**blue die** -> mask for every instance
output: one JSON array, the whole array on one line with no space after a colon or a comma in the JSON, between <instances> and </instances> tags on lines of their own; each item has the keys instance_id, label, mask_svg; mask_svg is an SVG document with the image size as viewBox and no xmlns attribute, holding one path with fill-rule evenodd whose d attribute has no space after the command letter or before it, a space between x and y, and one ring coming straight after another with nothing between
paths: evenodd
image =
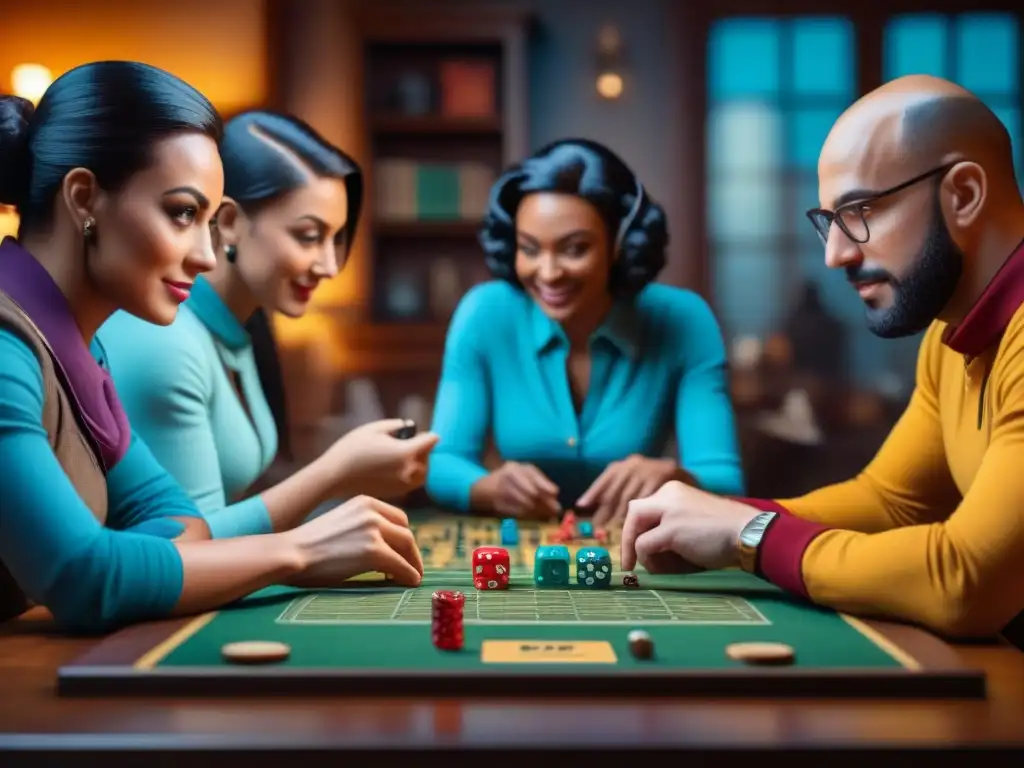
<instances>
[{"instance_id":1,"label":"blue die","mask_svg":"<svg viewBox=\"0 0 1024 768\"><path fill-rule=\"evenodd\" d=\"M502 520L500 527L501 543L502 546L516 546L519 542L519 533L516 520L511 518L507 518Z\"/></svg>"},{"instance_id":2,"label":"blue die","mask_svg":"<svg viewBox=\"0 0 1024 768\"><path fill-rule=\"evenodd\" d=\"M607 550L601 547L588 547L577 550L576 559L577 583L581 586L592 588L607 588L611 586L612 565L610 556Z\"/></svg>"},{"instance_id":3,"label":"blue die","mask_svg":"<svg viewBox=\"0 0 1024 768\"><path fill-rule=\"evenodd\" d=\"M570 577L570 554L567 547L560 545L539 546L535 552L534 571L534 584L539 587L562 586L568 586Z\"/></svg>"},{"instance_id":4,"label":"blue die","mask_svg":"<svg viewBox=\"0 0 1024 768\"><path fill-rule=\"evenodd\" d=\"M580 537L585 538L593 538L593 526L591 521L580 521L577 526L577 530Z\"/></svg>"}]
</instances>

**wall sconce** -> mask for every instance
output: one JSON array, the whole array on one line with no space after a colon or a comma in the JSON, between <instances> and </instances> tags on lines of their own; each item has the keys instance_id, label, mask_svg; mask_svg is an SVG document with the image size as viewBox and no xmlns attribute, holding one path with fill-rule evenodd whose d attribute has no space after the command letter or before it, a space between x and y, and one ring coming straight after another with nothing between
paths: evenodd
<instances>
[{"instance_id":1,"label":"wall sconce","mask_svg":"<svg viewBox=\"0 0 1024 768\"><path fill-rule=\"evenodd\" d=\"M42 65L30 63L16 65L11 72L11 82L14 94L25 99L37 104L53 80L52 74L49 69Z\"/></svg>"},{"instance_id":2,"label":"wall sconce","mask_svg":"<svg viewBox=\"0 0 1024 768\"><path fill-rule=\"evenodd\" d=\"M623 70L624 56L622 39L618 30L613 24L603 26L598 35L597 58L597 71L596 88L599 95L603 98L609 100L614 100L620 97L624 89Z\"/></svg>"}]
</instances>

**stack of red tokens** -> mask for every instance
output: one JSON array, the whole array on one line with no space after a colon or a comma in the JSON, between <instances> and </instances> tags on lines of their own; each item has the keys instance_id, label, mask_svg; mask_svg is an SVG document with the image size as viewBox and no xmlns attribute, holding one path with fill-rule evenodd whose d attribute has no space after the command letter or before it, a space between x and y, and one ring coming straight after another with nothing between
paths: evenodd
<instances>
[{"instance_id":1,"label":"stack of red tokens","mask_svg":"<svg viewBox=\"0 0 1024 768\"><path fill-rule=\"evenodd\" d=\"M463 627L465 596L462 592L454 591L435 591L432 596L432 641L435 647L442 650L462 650L464 641Z\"/></svg>"}]
</instances>

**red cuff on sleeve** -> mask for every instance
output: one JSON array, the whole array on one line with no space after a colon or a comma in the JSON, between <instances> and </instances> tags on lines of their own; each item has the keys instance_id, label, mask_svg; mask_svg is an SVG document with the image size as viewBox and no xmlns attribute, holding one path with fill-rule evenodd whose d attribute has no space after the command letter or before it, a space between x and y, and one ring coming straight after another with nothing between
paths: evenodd
<instances>
[{"instance_id":1,"label":"red cuff on sleeve","mask_svg":"<svg viewBox=\"0 0 1024 768\"><path fill-rule=\"evenodd\" d=\"M767 530L759 546L758 569L763 578L781 588L805 598L809 598L802 574L802 560L807 547L819 535L830 528L792 515L786 508L774 501L760 499L738 498L736 500L760 510L778 512L779 516Z\"/></svg>"}]
</instances>

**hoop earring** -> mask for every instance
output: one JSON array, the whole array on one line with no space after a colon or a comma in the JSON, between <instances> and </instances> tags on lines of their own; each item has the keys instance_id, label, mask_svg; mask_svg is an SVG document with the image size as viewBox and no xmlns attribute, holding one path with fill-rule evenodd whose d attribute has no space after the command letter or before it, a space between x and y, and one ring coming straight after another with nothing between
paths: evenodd
<instances>
[{"instance_id":1,"label":"hoop earring","mask_svg":"<svg viewBox=\"0 0 1024 768\"><path fill-rule=\"evenodd\" d=\"M237 250L236 246L232 245L226 245L224 248L225 257L229 263L235 263L237 256Z\"/></svg>"},{"instance_id":2,"label":"hoop earring","mask_svg":"<svg viewBox=\"0 0 1024 768\"><path fill-rule=\"evenodd\" d=\"M96 232L96 222L94 218L90 216L85 221L83 225L83 239L86 244L90 244L95 240Z\"/></svg>"}]
</instances>

